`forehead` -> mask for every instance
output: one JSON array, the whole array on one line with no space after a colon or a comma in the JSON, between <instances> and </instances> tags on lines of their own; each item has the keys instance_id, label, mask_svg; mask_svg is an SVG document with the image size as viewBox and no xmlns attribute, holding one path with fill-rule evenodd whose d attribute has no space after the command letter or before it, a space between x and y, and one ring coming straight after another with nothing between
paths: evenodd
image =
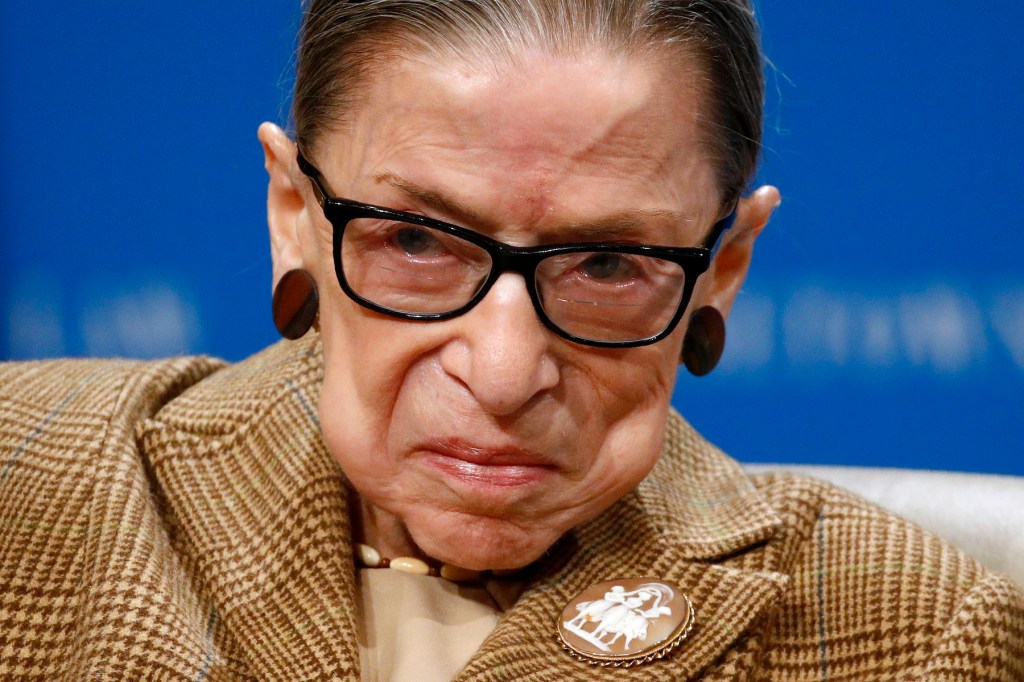
<instances>
[{"instance_id":1,"label":"forehead","mask_svg":"<svg viewBox=\"0 0 1024 682\"><path fill-rule=\"evenodd\" d=\"M393 57L369 78L348 127L328 140L319 157L359 200L378 201L388 191L382 178L400 178L407 184L454 196L460 202L483 206L505 225L525 228L567 220L592 220L610 212L678 213L696 226L706 225L717 209L717 193L700 123L704 103L697 69L687 59L643 60L594 52L570 57L539 53L522 55L515 65L502 67L440 57Z\"/></svg>"}]
</instances>

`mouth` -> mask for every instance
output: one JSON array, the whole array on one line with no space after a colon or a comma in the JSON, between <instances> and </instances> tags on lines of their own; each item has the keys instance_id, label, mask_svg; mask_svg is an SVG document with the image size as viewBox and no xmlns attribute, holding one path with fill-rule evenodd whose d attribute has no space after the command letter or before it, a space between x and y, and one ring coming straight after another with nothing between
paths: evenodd
<instances>
[{"instance_id":1,"label":"mouth","mask_svg":"<svg viewBox=\"0 0 1024 682\"><path fill-rule=\"evenodd\" d=\"M432 440L419 448L430 465L448 476L476 486L515 487L539 482L556 471L556 467L550 458L540 453L517 447L491 447L470 443L460 439Z\"/></svg>"}]
</instances>

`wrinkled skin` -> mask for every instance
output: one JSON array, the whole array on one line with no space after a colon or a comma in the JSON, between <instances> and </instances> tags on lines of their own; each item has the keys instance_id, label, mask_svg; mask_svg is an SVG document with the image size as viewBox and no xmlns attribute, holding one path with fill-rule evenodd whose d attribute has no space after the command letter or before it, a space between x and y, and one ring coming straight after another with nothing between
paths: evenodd
<instances>
[{"instance_id":1,"label":"wrinkled skin","mask_svg":"<svg viewBox=\"0 0 1024 682\"><path fill-rule=\"evenodd\" d=\"M331 228L296 165L294 144L273 124L260 127L270 181L268 206L275 279L298 266L311 271L319 287L325 374L319 409L324 440L360 496L356 534L387 556L422 555L472 568L515 568L535 560L566 531L608 508L647 476L659 456L685 325L663 341L646 347L612 350L581 347L554 335L539 322L520 275L505 273L472 312L448 321L425 323L396 320L364 309L347 298L336 283L331 254ZM516 245L602 239L685 246L698 244L724 211L698 123L704 105L699 76L689 63L632 60L596 52L572 58L533 53L507 69L477 66L456 59L393 57L370 81L348 124L322 137L311 154L333 195L424 214L453 222ZM754 240L780 199L776 190L766 186L742 200L737 221L711 269L699 281L689 309L712 304L727 314L748 267Z\"/></svg>"}]
</instances>

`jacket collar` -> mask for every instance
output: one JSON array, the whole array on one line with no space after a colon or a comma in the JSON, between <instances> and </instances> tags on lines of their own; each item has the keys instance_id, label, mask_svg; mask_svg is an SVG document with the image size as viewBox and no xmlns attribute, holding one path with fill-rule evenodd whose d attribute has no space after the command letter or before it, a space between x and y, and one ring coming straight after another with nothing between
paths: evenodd
<instances>
[{"instance_id":1,"label":"jacket collar","mask_svg":"<svg viewBox=\"0 0 1024 682\"><path fill-rule=\"evenodd\" d=\"M139 426L140 443L172 536L196 575L200 594L214 602L220 624L246 653L254 675L265 680L332 679L357 673L358 665L356 602L348 489L339 468L322 443L316 412L323 367L317 337L277 345L235 366L221 370L190 389ZM530 585L470 662L459 680L483 679L497 667L514 663L516 670L550 678L555 669L569 676L599 673L559 650L554 627L564 605L589 585L618 577L653 577L677 583L688 593L697 611L697 626L678 652L652 664L665 679L691 679L730 647L782 594L788 578L773 571L713 564L773 538L782 522L735 463L701 439L680 417L670 416L664 454L647 481L605 513L568 534L532 569Z\"/></svg>"}]
</instances>

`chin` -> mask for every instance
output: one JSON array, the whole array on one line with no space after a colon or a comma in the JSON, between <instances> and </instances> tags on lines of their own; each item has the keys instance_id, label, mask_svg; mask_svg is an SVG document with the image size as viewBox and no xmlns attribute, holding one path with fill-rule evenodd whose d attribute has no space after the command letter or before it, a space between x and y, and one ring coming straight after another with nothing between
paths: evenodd
<instances>
[{"instance_id":1,"label":"chin","mask_svg":"<svg viewBox=\"0 0 1024 682\"><path fill-rule=\"evenodd\" d=\"M447 513L436 515L432 521L424 524L410 524L409 531L414 541L423 552L436 560L473 570L513 570L527 566L546 552L560 537L563 533L544 529L523 529L507 521L455 513Z\"/></svg>"}]
</instances>

